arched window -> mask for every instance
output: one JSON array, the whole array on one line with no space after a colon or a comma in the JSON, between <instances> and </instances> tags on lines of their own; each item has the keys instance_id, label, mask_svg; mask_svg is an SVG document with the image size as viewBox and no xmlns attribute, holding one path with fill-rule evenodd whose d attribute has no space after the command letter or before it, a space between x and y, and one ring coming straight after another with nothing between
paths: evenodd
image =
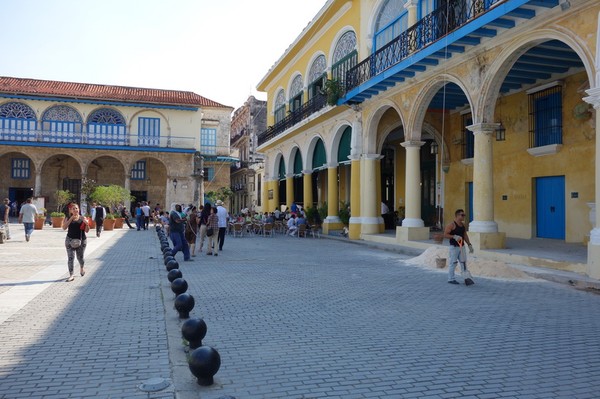
<instances>
[{"instance_id":1,"label":"arched window","mask_svg":"<svg viewBox=\"0 0 600 399\"><path fill-rule=\"evenodd\" d=\"M351 162L349 157L351 153L351 141L352 129L349 125L344 131L340 140L338 148L338 152L337 157L338 163L343 164L347 164Z\"/></svg>"},{"instance_id":2,"label":"arched window","mask_svg":"<svg viewBox=\"0 0 600 399\"><path fill-rule=\"evenodd\" d=\"M280 159L278 171L278 177L280 181L285 180L286 178L286 173L285 162L283 158L284 157L280 158Z\"/></svg>"},{"instance_id":3,"label":"arched window","mask_svg":"<svg viewBox=\"0 0 600 399\"><path fill-rule=\"evenodd\" d=\"M117 111L109 108L102 108L93 112L89 115L87 123L88 137L88 143L92 144L115 145L127 145L126 128L125 118Z\"/></svg>"},{"instance_id":4,"label":"arched window","mask_svg":"<svg viewBox=\"0 0 600 399\"><path fill-rule=\"evenodd\" d=\"M36 141L37 119L35 113L29 106L23 103L15 102L9 102L0 106L0 139L14 141Z\"/></svg>"},{"instance_id":5,"label":"arched window","mask_svg":"<svg viewBox=\"0 0 600 399\"><path fill-rule=\"evenodd\" d=\"M407 0L386 0L381 7L375 23L374 30L375 29L373 51L375 52L383 47L407 29L408 21L408 14L406 9L404 6Z\"/></svg>"},{"instance_id":6,"label":"arched window","mask_svg":"<svg viewBox=\"0 0 600 399\"><path fill-rule=\"evenodd\" d=\"M320 139L318 139L313 153L312 166L312 170L319 170L326 166L326 162L327 162L325 149L323 141Z\"/></svg>"},{"instance_id":7,"label":"arched window","mask_svg":"<svg viewBox=\"0 0 600 399\"><path fill-rule=\"evenodd\" d=\"M275 123L277 123L281 121L285 118L285 111L286 113L285 104L285 93L283 89L281 89L278 93L275 100L275 109L274 113L275 119Z\"/></svg>"},{"instance_id":8,"label":"arched window","mask_svg":"<svg viewBox=\"0 0 600 399\"><path fill-rule=\"evenodd\" d=\"M341 87L345 88L346 72L355 66L358 61L358 54L356 49L357 43L356 34L352 31L348 31L341 36L336 45L333 55L332 75L332 79L338 81Z\"/></svg>"},{"instance_id":9,"label":"arched window","mask_svg":"<svg viewBox=\"0 0 600 399\"><path fill-rule=\"evenodd\" d=\"M309 80L308 93L309 99L312 98L319 93L319 91L323 89L326 78L326 67L327 69L326 59L324 55L319 55L313 62L309 71Z\"/></svg>"},{"instance_id":10,"label":"arched window","mask_svg":"<svg viewBox=\"0 0 600 399\"><path fill-rule=\"evenodd\" d=\"M294 112L300 108L302 104L303 98L303 80L301 75L297 75L292 82L290 93L290 111Z\"/></svg>"},{"instance_id":11,"label":"arched window","mask_svg":"<svg viewBox=\"0 0 600 399\"><path fill-rule=\"evenodd\" d=\"M78 143L82 143L83 119L77 110L69 106L63 105L57 105L49 108L43 113L42 118L43 142L57 142Z\"/></svg>"}]
</instances>

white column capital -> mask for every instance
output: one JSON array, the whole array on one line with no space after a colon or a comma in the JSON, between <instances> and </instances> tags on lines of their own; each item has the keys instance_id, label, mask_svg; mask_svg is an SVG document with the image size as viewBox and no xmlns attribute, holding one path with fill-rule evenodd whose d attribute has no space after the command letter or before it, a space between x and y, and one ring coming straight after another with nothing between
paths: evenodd
<instances>
[{"instance_id":1,"label":"white column capital","mask_svg":"<svg viewBox=\"0 0 600 399\"><path fill-rule=\"evenodd\" d=\"M286 179L291 178L295 177L294 176L294 174L292 173L288 173L285 175Z\"/></svg>"},{"instance_id":2,"label":"white column capital","mask_svg":"<svg viewBox=\"0 0 600 399\"><path fill-rule=\"evenodd\" d=\"M600 109L600 88L593 88L586 90L588 97L584 97L583 100L588 103L592 105L596 110Z\"/></svg>"},{"instance_id":3,"label":"white column capital","mask_svg":"<svg viewBox=\"0 0 600 399\"><path fill-rule=\"evenodd\" d=\"M473 124L465 127L470 130L474 135L479 133L483 134L492 135L500 125L500 123L481 123L477 124Z\"/></svg>"},{"instance_id":4,"label":"white column capital","mask_svg":"<svg viewBox=\"0 0 600 399\"><path fill-rule=\"evenodd\" d=\"M425 144L425 142L421 141L406 141L400 144L400 145L405 148L419 148Z\"/></svg>"},{"instance_id":5,"label":"white column capital","mask_svg":"<svg viewBox=\"0 0 600 399\"><path fill-rule=\"evenodd\" d=\"M339 164L338 162L331 162L326 165L328 169L332 168L336 168L340 165Z\"/></svg>"},{"instance_id":6,"label":"white column capital","mask_svg":"<svg viewBox=\"0 0 600 399\"><path fill-rule=\"evenodd\" d=\"M313 173L313 171L311 170L306 169L308 170L302 170L301 172L305 175L309 175Z\"/></svg>"},{"instance_id":7,"label":"white column capital","mask_svg":"<svg viewBox=\"0 0 600 399\"><path fill-rule=\"evenodd\" d=\"M379 160L383 158L384 157L380 154L362 154L362 158L366 160Z\"/></svg>"},{"instance_id":8,"label":"white column capital","mask_svg":"<svg viewBox=\"0 0 600 399\"><path fill-rule=\"evenodd\" d=\"M590 244L600 246L600 228L595 228L591 230L590 235Z\"/></svg>"}]
</instances>

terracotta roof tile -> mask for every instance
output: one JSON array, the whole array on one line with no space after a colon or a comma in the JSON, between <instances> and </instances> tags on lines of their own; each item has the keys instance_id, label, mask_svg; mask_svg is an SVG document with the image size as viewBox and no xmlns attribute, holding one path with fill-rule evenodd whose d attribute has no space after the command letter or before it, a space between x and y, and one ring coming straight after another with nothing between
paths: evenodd
<instances>
[{"instance_id":1,"label":"terracotta roof tile","mask_svg":"<svg viewBox=\"0 0 600 399\"><path fill-rule=\"evenodd\" d=\"M191 92L183 91L117 86L44 80L8 77L0 77L0 93L73 98L95 100L129 102L168 105L177 105L199 107L216 107L231 108Z\"/></svg>"}]
</instances>

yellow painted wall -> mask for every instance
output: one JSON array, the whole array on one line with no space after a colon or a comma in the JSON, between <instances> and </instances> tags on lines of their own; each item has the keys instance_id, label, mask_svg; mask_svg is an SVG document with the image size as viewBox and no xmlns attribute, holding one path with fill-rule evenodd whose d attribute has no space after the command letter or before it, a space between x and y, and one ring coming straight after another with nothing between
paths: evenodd
<instances>
[{"instance_id":1,"label":"yellow painted wall","mask_svg":"<svg viewBox=\"0 0 600 399\"><path fill-rule=\"evenodd\" d=\"M493 141L494 207L494 216L500 231L505 232L508 237L527 238L535 238L535 197L534 186L536 177L565 175L566 227L566 242L583 242L592 227L589 221L589 208L586 203L594 201L594 172L595 140L593 118L585 119L576 119L572 117L575 106L581 103L582 94L580 88L585 85L587 78L586 73L580 73L565 79L563 89L563 148L556 154L535 157L529 154L528 96L526 92L522 92L501 98L496 105L497 120L501 120L506 128L506 141ZM468 194L465 183L472 181L472 165L464 165L460 162L461 154L461 145L450 145L452 161L446 183L446 205L444 214L446 222L453 219L453 213L456 208L468 208ZM450 118L453 138L460 132L460 114L453 114ZM571 198L571 192L578 192L578 198ZM507 195L507 200L502 200L503 195Z\"/></svg>"}]
</instances>

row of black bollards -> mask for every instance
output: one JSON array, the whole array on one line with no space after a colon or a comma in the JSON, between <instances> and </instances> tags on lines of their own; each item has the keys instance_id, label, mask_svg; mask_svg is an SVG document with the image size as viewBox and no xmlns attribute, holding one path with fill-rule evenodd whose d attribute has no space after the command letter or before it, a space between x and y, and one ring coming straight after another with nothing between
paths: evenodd
<instances>
[{"instance_id":1,"label":"row of black bollards","mask_svg":"<svg viewBox=\"0 0 600 399\"><path fill-rule=\"evenodd\" d=\"M207 326L203 319L199 318L190 318L189 314L195 306L195 301L193 296L187 293L188 288L188 284L179 268L179 265L172 254L166 234L161 226L156 226L156 230L159 238L163 255L164 263L168 272L167 277L171 284L171 289L176 296L174 302L174 306L178 313L180 319L187 319L182 326L182 336L189 343L189 347L192 351L189 356L188 361L188 365L192 373L197 379L198 384L208 386L214 383L214 376L220 368L221 361L219 353L213 348L208 346L202 346L202 340L205 336L207 331Z\"/></svg>"}]
</instances>

